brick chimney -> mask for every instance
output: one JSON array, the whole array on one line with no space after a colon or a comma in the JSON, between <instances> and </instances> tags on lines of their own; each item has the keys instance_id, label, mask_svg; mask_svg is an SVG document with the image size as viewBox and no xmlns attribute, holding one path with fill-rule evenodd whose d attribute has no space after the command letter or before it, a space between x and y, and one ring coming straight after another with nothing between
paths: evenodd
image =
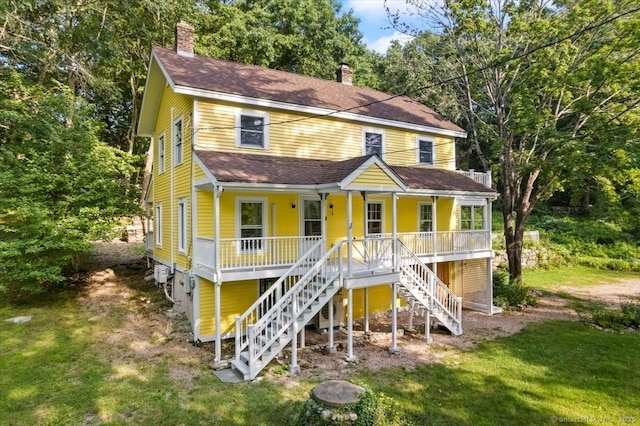
<instances>
[{"instance_id":1,"label":"brick chimney","mask_svg":"<svg viewBox=\"0 0 640 426\"><path fill-rule=\"evenodd\" d=\"M192 57L194 56L194 52L193 48L194 44L194 28L186 22L182 20L176 24L176 34L175 38L176 50L177 54L183 56Z\"/></svg>"},{"instance_id":2,"label":"brick chimney","mask_svg":"<svg viewBox=\"0 0 640 426\"><path fill-rule=\"evenodd\" d=\"M336 72L336 78L337 82L348 85L352 85L352 72L347 63L342 63Z\"/></svg>"}]
</instances>

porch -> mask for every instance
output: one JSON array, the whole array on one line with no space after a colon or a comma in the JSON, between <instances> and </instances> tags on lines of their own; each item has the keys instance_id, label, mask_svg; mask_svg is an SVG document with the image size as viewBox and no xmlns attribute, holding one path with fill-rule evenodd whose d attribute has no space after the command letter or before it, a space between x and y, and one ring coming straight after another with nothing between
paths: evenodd
<instances>
[{"instance_id":1,"label":"porch","mask_svg":"<svg viewBox=\"0 0 640 426\"><path fill-rule=\"evenodd\" d=\"M213 280L219 278L224 281L273 277L291 267L308 249L321 240L321 236L289 236L283 237L249 238L222 238L217 242L214 238L199 237L194 240L194 272L202 277ZM397 234L398 239L423 262L440 262L464 259L492 257L490 230L459 230L453 231L402 233ZM393 239L391 234L378 234L362 239L354 239L350 250L345 250L343 257L352 261L343 263L348 266L348 277L374 273L379 274L392 271ZM217 277L216 271L222 276Z\"/></svg>"}]
</instances>

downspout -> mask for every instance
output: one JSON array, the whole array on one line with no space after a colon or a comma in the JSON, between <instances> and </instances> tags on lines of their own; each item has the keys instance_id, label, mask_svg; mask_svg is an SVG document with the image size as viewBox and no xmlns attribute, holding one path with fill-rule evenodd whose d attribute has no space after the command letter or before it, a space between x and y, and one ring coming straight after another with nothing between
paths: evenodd
<instances>
[{"instance_id":1,"label":"downspout","mask_svg":"<svg viewBox=\"0 0 640 426\"><path fill-rule=\"evenodd\" d=\"M171 236L170 253L171 272L173 275L175 271L174 252L174 183L174 176L175 154L174 145L175 147L175 138L174 107L172 107L170 111L171 139L171 153L170 176L170 200L169 204L170 214L170 232Z\"/></svg>"},{"instance_id":2,"label":"downspout","mask_svg":"<svg viewBox=\"0 0 640 426\"><path fill-rule=\"evenodd\" d=\"M214 260L215 276L216 276L214 301L215 305L214 309L215 319L215 351L214 364L217 364L221 362L221 332L220 319L221 315L220 290L222 282L219 259L220 243L220 198L224 190L220 185L214 185Z\"/></svg>"}]
</instances>

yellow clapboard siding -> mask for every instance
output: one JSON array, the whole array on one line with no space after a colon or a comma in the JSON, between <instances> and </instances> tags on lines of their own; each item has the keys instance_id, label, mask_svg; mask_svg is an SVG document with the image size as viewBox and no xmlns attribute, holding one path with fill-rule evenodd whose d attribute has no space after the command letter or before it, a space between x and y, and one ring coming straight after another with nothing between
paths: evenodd
<instances>
[{"instance_id":1,"label":"yellow clapboard siding","mask_svg":"<svg viewBox=\"0 0 640 426\"><path fill-rule=\"evenodd\" d=\"M197 218L198 216L197 231L198 237L205 237L214 238L214 217L213 213L214 209L213 207L214 201L212 192L200 191L196 191L197 201Z\"/></svg>"},{"instance_id":2,"label":"yellow clapboard siding","mask_svg":"<svg viewBox=\"0 0 640 426\"><path fill-rule=\"evenodd\" d=\"M244 281L237 281L225 282L220 288L220 299L221 309L220 316L221 326L220 330L221 334L226 334L233 333L235 329L235 318L240 315L248 309L258 297L258 284L256 280L246 280ZM201 327L200 332L202 336L212 336L216 333L215 316L215 298L214 283L204 279L200 279L200 313Z\"/></svg>"},{"instance_id":3,"label":"yellow clapboard siding","mask_svg":"<svg viewBox=\"0 0 640 426\"><path fill-rule=\"evenodd\" d=\"M227 152L235 152L316 159L342 160L363 155L363 129L370 129L370 124L344 120L333 117L318 117L300 113L270 109L245 109L241 106L227 102L200 100L198 107L199 117L198 146L203 149L209 149ZM425 137L434 142L436 168L455 169L455 138L383 126L379 129L385 134L385 152L382 158L390 164L405 166L416 165L418 137ZM268 113L268 121L273 124L268 127L268 149L242 148L236 147L235 138L236 115L242 111L249 113L253 112Z\"/></svg>"},{"instance_id":4,"label":"yellow clapboard siding","mask_svg":"<svg viewBox=\"0 0 640 426\"><path fill-rule=\"evenodd\" d=\"M400 186L377 164L372 164L368 169L363 172L348 185L345 189L349 189L349 187L355 187L359 188L362 187L381 188L379 187L389 188L397 190L401 190Z\"/></svg>"}]
</instances>

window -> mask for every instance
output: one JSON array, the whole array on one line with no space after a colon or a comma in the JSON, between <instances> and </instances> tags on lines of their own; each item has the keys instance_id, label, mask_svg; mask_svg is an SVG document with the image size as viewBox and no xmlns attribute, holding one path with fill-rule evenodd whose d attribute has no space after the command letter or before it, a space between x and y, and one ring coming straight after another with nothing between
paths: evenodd
<instances>
[{"instance_id":1,"label":"window","mask_svg":"<svg viewBox=\"0 0 640 426\"><path fill-rule=\"evenodd\" d=\"M433 232L433 205L430 203L421 203L419 206L419 232Z\"/></svg>"},{"instance_id":2,"label":"window","mask_svg":"<svg viewBox=\"0 0 640 426\"><path fill-rule=\"evenodd\" d=\"M418 139L418 164L434 165L435 161L434 154L434 146L433 141L424 139Z\"/></svg>"},{"instance_id":3,"label":"window","mask_svg":"<svg viewBox=\"0 0 640 426\"><path fill-rule=\"evenodd\" d=\"M256 112L248 113L242 113L238 114L236 125L237 130L236 137L236 145L241 147L258 148L268 148L268 116L265 114Z\"/></svg>"},{"instance_id":4,"label":"window","mask_svg":"<svg viewBox=\"0 0 640 426\"><path fill-rule=\"evenodd\" d=\"M161 245L162 247L162 205L159 201L156 205L155 212L155 227L156 245L160 247Z\"/></svg>"},{"instance_id":5,"label":"window","mask_svg":"<svg viewBox=\"0 0 640 426\"><path fill-rule=\"evenodd\" d=\"M178 251L182 253L186 253L187 239L187 228L186 205L186 198L180 198L178 204Z\"/></svg>"},{"instance_id":6,"label":"window","mask_svg":"<svg viewBox=\"0 0 640 426\"><path fill-rule=\"evenodd\" d=\"M174 142L174 163L173 161L174 166L181 164L183 160L183 125L182 118L180 118L174 122L174 136L173 134Z\"/></svg>"},{"instance_id":7,"label":"window","mask_svg":"<svg viewBox=\"0 0 640 426\"><path fill-rule=\"evenodd\" d=\"M483 206L477 205L462 205L460 208L460 229L465 230L480 230L484 228L484 215Z\"/></svg>"},{"instance_id":8,"label":"window","mask_svg":"<svg viewBox=\"0 0 640 426\"><path fill-rule=\"evenodd\" d=\"M266 215L265 211L266 201L260 200L239 200L239 205L238 210L240 215L239 222L239 236L242 240L240 246L241 251L258 251L263 249L262 242L262 238L266 236L265 227L266 219Z\"/></svg>"},{"instance_id":9,"label":"window","mask_svg":"<svg viewBox=\"0 0 640 426\"><path fill-rule=\"evenodd\" d=\"M376 234L382 233L383 223L383 204L380 202L367 202L367 216L366 225L367 235Z\"/></svg>"},{"instance_id":10,"label":"window","mask_svg":"<svg viewBox=\"0 0 640 426\"><path fill-rule=\"evenodd\" d=\"M383 157L383 134L380 132L364 130L363 134L364 144L363 151L363 155L367 155L376 154L381 158Z\"/></svg>"},{"instance_id":11,"label":"window","mask_svg":"<svg viewBox=\"0 0 640 426\"><path fill-rule=\"evenodd\" d=\"M158 141L158 173L161 173L160 174L165 172L165 134L163 133L159 136Z\"/></svg>"}]
</instances>

